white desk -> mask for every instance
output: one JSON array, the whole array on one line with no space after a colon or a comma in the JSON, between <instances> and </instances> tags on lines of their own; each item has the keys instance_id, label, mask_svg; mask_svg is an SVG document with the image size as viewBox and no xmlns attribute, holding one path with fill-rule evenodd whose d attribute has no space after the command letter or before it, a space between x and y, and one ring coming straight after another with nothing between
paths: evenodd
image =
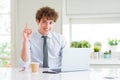
<instances>
[{"instance_id":1,"label":"white desk","mask_svg":"<svg viewBox=\"0 0 120 80\"><path fill-rule=\"evenodd\" d=\"M32 73L31 71L19 72L19 69L17 68L0 68L0 80L120 80L120 69L91 69L90 71L86 71L72 72L62 73L54 74L50 74L42 73L42 70L44 69L39 70L41 71L37 73ZM109 78L112 77L115 79L106 79L105 77Z\"/></svg>"}]
</instances>

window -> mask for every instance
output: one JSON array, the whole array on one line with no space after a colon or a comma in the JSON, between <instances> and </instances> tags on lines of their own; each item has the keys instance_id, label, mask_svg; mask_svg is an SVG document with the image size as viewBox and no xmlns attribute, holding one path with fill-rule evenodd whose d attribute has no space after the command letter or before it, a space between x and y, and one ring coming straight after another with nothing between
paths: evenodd
<instances>
[{"instance_id":1,"label":"window","mask_svg":"<svg viewBox=\"0 0 120 80\"><path fill-rule=\"evenodd\" d=\"M71 41L75 41L86 40L90 42L92 46L92 50L93 50L93 46L95 42L101 42L102 44L102 50L100 51L104 51L109 50L110 46L109 48L108 41L110 39L115 39L120 40L120 33L119 26L120 28L120 23L116 23L106 22L107 23L100 22L102 23L98 22L98 23L96 22L97 20L96 18L96 21L94 22L95 21L91 22L87 20L86 20L83 22L76 19L77 20L72 21L72 19L68 25L63 25L63 33L64 35L67 39L70 44ZM116 50L119 51L120 51L120 50ZM118 49L120 48L118 45L119 48Z\"/></svg>"},{"instance_id":2,"label":"window","mask_svg":"<svg viewBox=\"0 0 120 80\"><path fill-rule=\"evenodd\" d=\"M10 0L0 0L0 67L5 67L10 65L10 57L11 59L10 51L10 47L11 43L10 45L11 37L11 29L10 31L11 27L10 29L11 26L10 21L11 23L10 16Z\"/></svg>"}]
</instances>

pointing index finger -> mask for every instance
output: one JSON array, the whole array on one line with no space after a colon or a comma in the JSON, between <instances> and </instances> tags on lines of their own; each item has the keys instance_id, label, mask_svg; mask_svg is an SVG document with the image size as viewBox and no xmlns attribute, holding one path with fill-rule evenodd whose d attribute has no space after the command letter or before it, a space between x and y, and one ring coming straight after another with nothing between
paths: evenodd
<instances>
[{"instance_id":1,"label":"pointing index finger","mask_svg":"<svg viewBox=\"0 0 120 80\"><path fill-rule=\"evenodd\" d=\"M28 25L27 22L25 27L27 30L28 26Z\"/></svg>"}]
</instances>

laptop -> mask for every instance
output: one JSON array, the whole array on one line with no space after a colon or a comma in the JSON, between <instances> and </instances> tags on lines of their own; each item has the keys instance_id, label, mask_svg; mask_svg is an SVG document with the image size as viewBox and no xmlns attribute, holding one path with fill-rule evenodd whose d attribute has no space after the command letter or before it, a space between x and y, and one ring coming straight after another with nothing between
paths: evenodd
<instances>
[{"instance_id":1,"label":"laptop","mask_svg":"<svg viewBox=\"0 0 120 80\"><path fill-rule=\"evenodd\" d=\"M53 69L49 71L43 72L44 73L52 73L67 72L82 71L84 71L89 70L90 66L90 57L91 49L89 48L66 48L63 50L62 59L62 64L61 69Z\"/></svg>"}]
</instances>

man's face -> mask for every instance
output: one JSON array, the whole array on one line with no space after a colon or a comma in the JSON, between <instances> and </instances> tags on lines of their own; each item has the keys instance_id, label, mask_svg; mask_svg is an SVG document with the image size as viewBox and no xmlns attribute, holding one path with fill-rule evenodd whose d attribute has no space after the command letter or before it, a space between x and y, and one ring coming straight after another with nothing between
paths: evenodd
<instances>
[{"instance_id":1,"label":"man's face","mask_svg":"<svg viewBox=\"0 0 120 80\"><path fill-rule=\"evenodd\" d=\"M48 35L48 34L52 29L54 24L54 20L48 20L47 18L43 18L39 21L41 22L37 22L39 27L38 26L38 31L43 35Z\"/></svg>"}]
</instances>

